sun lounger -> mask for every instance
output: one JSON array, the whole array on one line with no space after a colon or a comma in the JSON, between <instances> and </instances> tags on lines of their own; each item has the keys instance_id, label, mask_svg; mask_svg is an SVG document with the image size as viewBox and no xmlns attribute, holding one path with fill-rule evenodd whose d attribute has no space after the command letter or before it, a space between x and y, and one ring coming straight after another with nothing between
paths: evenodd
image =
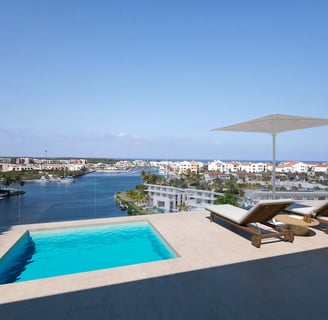
<instances>
[{"instance_id":1,"label":"sun lounger","mask_svg":"<svg viewBox=\"0 0 328 320\"><path fill-rule=\"evenodd\" d=\"M263 238L279 237L283 236L285 241L293 242L294 236L292 232L286 228L279 226L277 226L270 222L273 217L293 203L293 200L272 200L268 201L261 201L254 206L249 210L248 210L227 204L223 205L215 205L207 206L206 210L210 211L210 218L212 223L215 217L242 229L246 231L252 235L251 241L254 246L259 248L261 246L261 242ZM270 231L263 233L260 229L255 227L252 223L258 223L270 227Z\"/></svg>"},{"instance_id":2,"label":"sun lounger","mask_svg":"<svg viewBox=\"0 0 328 320\"><path fill-rule=\"evenodd\" d=\"M284 211L288 213L292 213L300 215L308 215L313 217L319 221L321 223L326 225L325 230L326 233L328 233L328 201L326 200L311 200L305 201L307 200L304 201L296 202L287 207Z\"/></svg>"}]
</instances>

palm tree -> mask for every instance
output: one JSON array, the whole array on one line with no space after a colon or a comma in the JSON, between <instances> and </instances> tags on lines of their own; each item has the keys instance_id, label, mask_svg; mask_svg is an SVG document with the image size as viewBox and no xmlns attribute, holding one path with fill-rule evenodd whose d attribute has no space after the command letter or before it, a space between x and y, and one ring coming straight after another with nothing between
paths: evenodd
<instances>
[{"instance_id":1,"label":"palm tree","mask_svg":"<svg viewBox=\"0 0 328 320\"><path fill-rule=\"evenodd\" d=\"M193 186L199 186L202 179L202 176L200 174L196 173L194 173L188 172L188 173L184 175L186 180L188 184L188 185Z\"/></svg>"},{"instance_id":2,"label":"palm tree","mask_svg":"<svg viewBox=\"0 0 328 320\"><path fill-rule=\"evenodd\" d=\"M3 185L7 187L9 187L14 181L14 179L13 178L9 176L5 176L2 182Z\"/></svg>"},{"instance_id":3,"label":"palm tree","mask_svg":"<svg viewBox=\"0 0 328 320\"><path fill-rule=\"evenodd\" d=\"M21 216L21 201L20 196L22 192L21 191L20 187L24 185L25 184L20 175L17 175L13 177L9 176L6 176L3 180L2 184L5 186L9 187L11 184L16 183L18 184L18 192L16 193L17 192L11 193L9 190L9 195L12 194L18 194L18 204L19 208L18 215L18 224L20 224Z\"/></svg>"},{"instance_id":4,"label":"palm tree","mask_svg":"<svg viewBox=\"0 0 328 320\"><path fill-rule=\"evenodd\" d=\"M162 182L163 180L163 178L155 174L150 172L145 172L144 169L141 173L141 178L143 182L150 184L161 184L158 182Z\"/></svg>"},{"instance_id":5,"label":"palm tree","mask_svg":"<svg viewBox=\"0 0 328 320\"><path fill-rule=\"evenodd\" d=\"M224 197L217 197L214 203L215 204L226 204L237 205L238 201L236 196L231 191L227 191Z\"/></svg>"},{"instance_id":6,"label":"palm tree","mask_svg":"<svg viewBox=\"0 0 328 320\"><path fill-rule=\"evenodd\" d=\"M179 212L184 211L188 211L189 209L188 203L187 205L185 202L183 203L182 204L177 206L178 211L181 211Z\"/></svg>"}]
</instances>

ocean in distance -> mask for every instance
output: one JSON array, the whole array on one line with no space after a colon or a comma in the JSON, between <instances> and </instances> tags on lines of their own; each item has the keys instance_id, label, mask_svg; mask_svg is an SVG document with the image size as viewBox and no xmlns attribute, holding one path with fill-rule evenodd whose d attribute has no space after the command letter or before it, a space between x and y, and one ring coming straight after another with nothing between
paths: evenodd
<instances>
[{"instance_id":1,"label":"ocean in distance","mask_svg":"<svg viewBox=\"0 0 328 320\"><path fill-rule=\"evenodd\" d=\"M121 211L114 198L116 192L124 191L134 189L136 185L142 184L140 170L134 170L126 173L102 173L98 172L87 174L81 177L75 179L75 183L60 183L50 182L46 183L38 182L29 182L28 180L22 188L26 193L20 196L12 196L6 199L0 200L0 227L6 227L19 224L24 224L75 220L114 217L127 215L126 211Z\"/></svg>"}]
</instances>

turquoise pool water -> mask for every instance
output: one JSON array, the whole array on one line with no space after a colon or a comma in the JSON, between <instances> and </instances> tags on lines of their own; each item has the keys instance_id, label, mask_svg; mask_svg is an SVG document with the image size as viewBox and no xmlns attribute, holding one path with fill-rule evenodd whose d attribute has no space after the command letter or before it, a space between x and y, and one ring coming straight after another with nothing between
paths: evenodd
<instances>
[{"instance_id":1,"label":"turquoise pool water","mask_svg":"<svg viewBox=\"0 0 328 320\"><path fill-rule=\"evenodd\" d=\"M56 276L90 271L135 264L174 258L178 256L175 253L148 222L133 223L77 228L63 229L38 232L27 232L0 261L0 284L25 281Z\"/></svg>"}]
</instances>

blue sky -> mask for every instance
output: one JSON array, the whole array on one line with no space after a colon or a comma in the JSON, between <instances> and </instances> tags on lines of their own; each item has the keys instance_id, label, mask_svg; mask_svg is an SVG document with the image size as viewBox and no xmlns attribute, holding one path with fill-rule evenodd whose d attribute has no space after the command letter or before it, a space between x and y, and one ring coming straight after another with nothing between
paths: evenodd
<instances>
[{"instance_id":1,"label":"blue sky","mask_svg":"<svg viewBox=\"0 0 328 320\"><path fill-rule=\"evenodd\" d=\"M232 159L271 160L271 137L265 134L209 131L214 128L228 125L275 113L328 118L328 38L328 0L245 1L171 0L162 1L38 0L0 0L0 156L44 156L47 149L47 157L67 156L79 157L199 159ZM277 160L328 160L326 141L328 126L284 133L277 135Z\"/></svg>"}]
</instances>

